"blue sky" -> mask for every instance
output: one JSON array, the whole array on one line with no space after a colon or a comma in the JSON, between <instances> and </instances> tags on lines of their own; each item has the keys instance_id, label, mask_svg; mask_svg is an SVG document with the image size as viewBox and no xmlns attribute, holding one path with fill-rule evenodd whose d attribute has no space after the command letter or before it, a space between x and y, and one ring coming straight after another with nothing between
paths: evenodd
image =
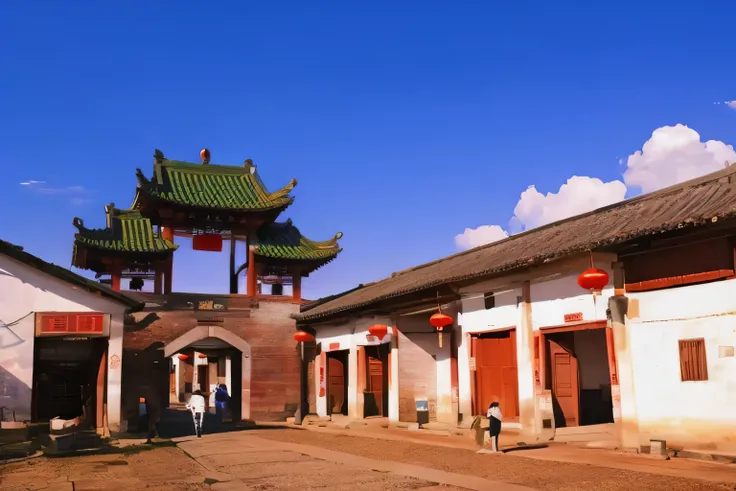
<instances>
[{"instance_id":1,"label":"blue sky","mask_svg":"<svg viewBox=\"0 0 736 491\"><path fill-rule=\"evenodd\" d=\"M195 161L202 146L211 149L213 163L237 165L252 157L268 187L276 190L296 176L295 203L286 212L307 236L320 240L344 231L342 257L305 280L305 295L312 298L342 290L457 251L454 237L465 229L494 223L506 228L522 192L532 183L541 193L556 192L572 175L591 176L607 181L621 179L626 157L641 148L657 128L680 123L696 130L704 140L736 141L736 110L712 103L736 99L733 43L728 20L736 16L736 4L726 1L691 4L619 1L598 9L587 2L409 2L403 1L308 2L39 2L6 2L0 22L0 127L4 169L0 183L0 237L58 264L70 265L75 215L91 227L104 225L103 204L129 205L134 195L136 166L150 174L153 149L158 148L171 158ZM181 291L227 292L227 254L194 252L184 240L175 258L174 289ZM44 194L39 186L20 186L29 180L46 181Z\"/></svg>"}]
</instances>

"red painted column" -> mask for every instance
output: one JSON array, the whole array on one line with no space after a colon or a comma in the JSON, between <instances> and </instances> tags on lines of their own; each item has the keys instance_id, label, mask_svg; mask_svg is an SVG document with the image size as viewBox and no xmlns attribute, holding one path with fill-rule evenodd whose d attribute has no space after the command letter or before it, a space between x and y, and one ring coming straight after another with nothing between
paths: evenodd
<instances>
[{"instance_id":1,"label":"red painted column","mask_svg":"<svg viewBox=\"0 0 736 491\"><path fill-rule=\"evenodd\" d=\"M301 301L302 298L301 293L301 276L299 272L294 272L292 279L292 292L293 290L292 296L294 300Z\"/></svg>"},{"instance_id":2,"label":"red painted column","mask_svg":"<svg viewBox=\"0 0 736 491\"><path fill-rule=\"evenodd\" d=\"M257 275L255 261L255 246L249 245L248 248L248 262L246 282L247 284L247 296L254 297L258 293L256 292L257 286Z\"/></svg>"},{"instance_id":3,"label":"red painted column","mask_svg":"<svg viewBox=\"0 0 736 491\"><path fill-rule=\"evenodd\" d=\"M164 294L168 294L172 293L173 276L173 254L170 254L165 264L164 273ZM174 233L173 228L167 227L161 227L160 232L162 238L169 241L169 242L174 243Z\"/></svg>"},{"instance_id":4,"label":"red painted column","mask_svg":"<svg viewBox=\"0 0 736 491\"><path fill-rule=\"evenodd\" d=\"M122 267L120 263L116 262L112 264L111 275L111 287L113 291L119 292L121 285L121 277Z\"/></svg>"}]
</instances>

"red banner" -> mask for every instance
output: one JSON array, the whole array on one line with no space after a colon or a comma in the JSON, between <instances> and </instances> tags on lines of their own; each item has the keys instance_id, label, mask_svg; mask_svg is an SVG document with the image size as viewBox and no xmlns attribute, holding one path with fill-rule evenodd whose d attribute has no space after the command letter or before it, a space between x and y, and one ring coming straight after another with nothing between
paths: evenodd
<instances>
[{"instance_id":1,"label":"red banner","mask_svg":"<svg viewBox=\"0 0 736 491\"><path fill-rule=\"evenodd\" d=\"M80 314L48 314L42 315L40 328L41 334L67 333L82 334L99 334L103 333L104 327L104 315L96 313L84 313Z\"/></svg>"},{"instance_id":2,"label":"red banner","mask_svg":"<svg viewBox=\"0 0 736 491\"><path fill-rule=\"evenodd\" d=\"M223 243L222 236L218 234L203 234L201 235L194 235L192 240L193 250L207 251L222 252Z\"/></svg>"}]
</instances>

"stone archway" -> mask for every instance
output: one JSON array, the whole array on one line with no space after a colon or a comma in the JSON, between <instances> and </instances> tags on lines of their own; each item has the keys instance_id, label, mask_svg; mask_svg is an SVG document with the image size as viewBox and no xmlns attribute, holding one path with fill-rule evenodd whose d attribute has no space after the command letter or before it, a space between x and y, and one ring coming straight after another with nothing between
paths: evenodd
<instances>
[{"instance_id":1,"label":"stone archway","mask_svg":"<svg viewBox=\"0 0 736 491\"><path fill-rule=\"evenodd\" d=\"M241 382L241 419L246 420L250 419L250 402L251 398L250 394L251 364L251 348L249 343L240 337L224 328L219 326L205 326L207 325L194 328L164 346L164 355L167 359L180 351L200 341L210 338L215 338L223 341L241 352L242 359Z\"/></svg>"}]
</instances>

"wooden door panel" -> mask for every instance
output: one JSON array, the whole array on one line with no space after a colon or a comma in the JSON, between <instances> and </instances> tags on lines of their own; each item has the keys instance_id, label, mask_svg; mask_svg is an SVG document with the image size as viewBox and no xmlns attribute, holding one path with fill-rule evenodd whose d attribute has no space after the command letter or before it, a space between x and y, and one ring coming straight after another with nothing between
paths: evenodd
<instances>
[{"instance_id":1,"label":"wooden door panel","mask_svg":"<svg viewBox=\"0 0 736 491\"><path fill-rule=\"evenodd\" d=\"M498 400L504 415L511 420L519 417L518 374L516 362L516 348L514 331L504 336L476 339L474 350L476 354L476 414L484 414L492 401Z\"/></svg>"},{"instance_id":2,"label":"wooden door panel","mask_svg":"<svg viewBox=\"0 0 736 491\"><path fill-rule=\"evenodd\" d=\"M371 357L369 360L369 387L366 387L368 391L374 394L379 415L383 415L383 371L383 363L381 360Z\"/></svg>"},{"instance_id":3,"label":"wooden door panel","mask_svg":"<svg viewBox=\"0 0 736 491\"><path fill-rule=\"evenodd\" d=\"M328 361L329 395L330 409L330 413L341 413L344 400L344 365L340 360L330 357L329 356Z\"/></svg>"},{"instance_id":4,"label":"wooden door panel","mask_svg":"<svg viewBox=\"0 0 736 491\"><path fill-rule=\"evenodd\" d=\"M578 372L578 365L576 357L571 353L567 351L557 342L550 340L549 344L550 348L550 358L552 374L552 391L567 426L577 426L579 423L579 395Z\"/></svg>"}]
</instances>

